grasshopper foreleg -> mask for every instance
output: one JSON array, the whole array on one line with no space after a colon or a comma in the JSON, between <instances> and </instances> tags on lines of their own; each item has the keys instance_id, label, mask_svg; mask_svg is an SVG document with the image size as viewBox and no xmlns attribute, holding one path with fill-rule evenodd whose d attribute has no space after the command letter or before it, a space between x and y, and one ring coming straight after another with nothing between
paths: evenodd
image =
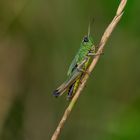
<instances>
[{"instance_id":1,"label":"grasshopper foreleg","mask_svg":"<svg viewBox=\"0 0 140 140\"><path fill-rule=\"evenodd\" d=\"M90 52L86 55L91 56L95 56L99 55L104 54L102 51L98 53L92 52L93 51Z\"/></svg>"}]
</instances>

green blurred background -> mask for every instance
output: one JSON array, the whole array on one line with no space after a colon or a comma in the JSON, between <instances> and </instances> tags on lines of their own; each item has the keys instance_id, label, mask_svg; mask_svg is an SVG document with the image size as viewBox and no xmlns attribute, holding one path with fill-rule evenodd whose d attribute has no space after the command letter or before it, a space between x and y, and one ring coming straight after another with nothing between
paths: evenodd
<instances>
[{"instance_id":1,"label":"green blurred background","mask_svg":"<svg viewBox=\"0 0 140 140\"><path fill-rule=\"evenodd\" d=\"M52 95L52 91L65 80L69 64L80 46L80 43L83 37L87 32L87 27L90 20L93 16L95 20L92 30L92 34L97 45L105 29L115 14L118 5L120 0L110 0L106 1L102 0L32 0L1 0L0 3L0 140L50 140L51 137L68 103L64 96L56 100ZM140 140L140 61L140 19L138 14L140 14L140 0L128 0L128 2L122 19L114 31L105 48L104 53L91 76L74 109L63 130L59 139L62 140Z\"/></svg>"}]
</instances>

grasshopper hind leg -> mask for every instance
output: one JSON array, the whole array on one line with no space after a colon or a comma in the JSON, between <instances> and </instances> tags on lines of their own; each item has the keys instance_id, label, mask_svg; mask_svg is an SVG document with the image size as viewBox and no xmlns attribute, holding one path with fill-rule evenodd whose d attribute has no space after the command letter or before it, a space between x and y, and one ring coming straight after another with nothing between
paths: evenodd
<instances>
[{"instance_id":1,"label":"grasshopper hind leg","mask_svg":"<svg viewBox=\"0 0 140 140\"><path fill-rule=\"evenodd\" d=\"M81 77L78 79L69 87L67 99L70 100L72 99L78 88L80 83Z\"/></svg>"},{"instance_id":2,"label":"grasshopper hind leg","mask_svg":"<svg viewBox=\"0 0 140 140\"><path fill-rule=\"evenodd\" d=\"M75 84L75 82L69 87L67 99L68 100L72 99L74 90Z\"/></svg>"}]
</instances>

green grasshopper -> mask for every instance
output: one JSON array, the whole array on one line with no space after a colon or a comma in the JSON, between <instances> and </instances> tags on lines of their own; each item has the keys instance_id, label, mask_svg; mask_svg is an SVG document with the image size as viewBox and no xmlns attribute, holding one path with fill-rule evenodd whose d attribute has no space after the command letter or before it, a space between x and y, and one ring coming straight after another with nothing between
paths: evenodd
<instances>
[{"instance_id":1,"label":"green grasshopper","mask_svg":"<svg viewBox=\"0 0 140 140\"><path fill-rule=\"evenodd\" d=\"M71 99L76 91L77 90L82 78L86 71L87 67L88 67L91 56L95 56L96 54L95 47L92 37L90 35L90 23L88 29L88 34L85 36L84 37L81 43L81 45L78 52L75 56L69 68L67 73L68 77L68 79L59 87L53 92L53 95L56 97L60 96L66 91L68 91L68 95L67 98L70 99Z\"/></svg>"}]
</instances>

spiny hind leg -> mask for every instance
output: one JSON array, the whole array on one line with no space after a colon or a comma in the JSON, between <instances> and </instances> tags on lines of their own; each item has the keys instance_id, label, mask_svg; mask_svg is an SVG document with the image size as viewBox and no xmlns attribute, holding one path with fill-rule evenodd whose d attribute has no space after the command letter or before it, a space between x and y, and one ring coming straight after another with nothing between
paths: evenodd
<instances>
[{"instance_id":1,"label":"spiny hind leg","mask_svg":"<svg viewBox=\"0 0 140 140\"><path fill-rule=\"evenodd\" d=\"M67 100L71 100L75 94L79 86L80 82L80 78L76 80L69 88L68 93Z\"/></svg>"},{"instance_id":2,"label":"spiny hind leg","mask_svg":"<svg viewBox=\"0 0 140 140\"><path fill-rule=\"evenodd\" d=\"M74 87L75 85L75 81L69 88L68 93L67 100L71 100L73 96Z\"/></svg>"}]
</instances>

